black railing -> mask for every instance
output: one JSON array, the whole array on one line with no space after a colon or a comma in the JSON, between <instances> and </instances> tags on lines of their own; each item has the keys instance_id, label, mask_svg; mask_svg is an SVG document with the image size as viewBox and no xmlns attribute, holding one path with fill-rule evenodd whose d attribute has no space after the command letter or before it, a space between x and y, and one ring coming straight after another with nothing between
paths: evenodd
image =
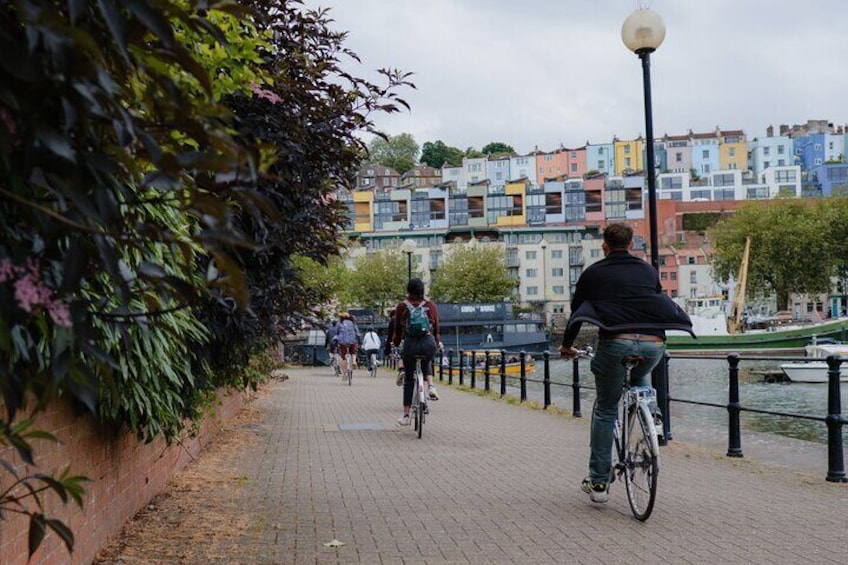
<instances>
[{"instance_id":1,"label":"black railing","mask_svg":"<svg viewBox=\"0 0 848 565\"><path fill-rule=\"evenodd\" d=\"M828 383L827 414L823 417L746 407L742 404L739 392L739 365L741 361L791 361L808 360L810 358L746 356L734 354L725 357L673 355L673 359L726 360L728 364L728 399L726 404L674 397L669 385L669 357L667 353L652 375L653 385L657 392L658 405L663 415L663 446L672 438L672 422L670 406L672 402L724 409L728 412L728 457L743 457L742 442L741 413L745 412L771 415L779 417L808 420L824 423L827 427L828 461L827 482L848 482L844 464L843 427L847 422L841 411L840 366L844 359L834 356L827 357ZM582 418L581 401L581 389L594 390L594 387L581 384L579 359L573 360L571 384L551 381L550 365L551 357L559 357L559 352L542 352L543 379L528 378L528 354L524 351L497 350L500 361L499 365L491 365L491 351L486 351L482 365L478 365L476 352L459 351L454 365L454 350L448 350L445 360L440 358L439 380L443 381L447 372L448 384L453 384L453 373L459 374L459 386L464 386L464 374L470 373L470 388L476 388L478 370L483 370L484 389L490 392L491 378L499 378L499 393L501 397L507 396L509 381L513 389L517 388L521 403L528 400L528 383L538 383L542 390L542 405L545 410L552 405L551 386L558 386L572 393L572 416ZM507 374L507 358L515 357L518 361L518 376ZM515 368L515 361L508 365Z\"/></svg>"}]
</instances>

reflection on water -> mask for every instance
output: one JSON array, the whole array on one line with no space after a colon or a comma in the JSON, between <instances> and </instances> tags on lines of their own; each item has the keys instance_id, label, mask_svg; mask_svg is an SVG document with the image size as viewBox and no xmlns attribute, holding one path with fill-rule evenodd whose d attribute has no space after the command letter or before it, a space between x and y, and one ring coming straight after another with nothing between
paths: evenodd
<instances>
[{"instance_id":1,"label":"reflection on water","mask_svg":"<svg viewBox=\"0 0 848 565\"><path fill-rule=\"evenodd\" d=\"M682 359L672 357L669 368L670 394L674 400L671 405L672 427L684 425L695 433L726 436L728 423L726 405L728 401L728 365L726 360L708 359ZM762 375L754 371L777 370L780 362L744 361L740 361L740 402L742 407L824 418L827 414L827 385L801 383L783 384L765 383ZM824 422L747 412L743 411L741 417L742 429L823 443L827 443L827 428ZM570 386L572 380L572 362L551 356L551 382ZM558 406L570 410L572 405L572 388L568 386L552 386L552 402ZM595 384L587 360L580 360L580 383L591 388ZM581 389L581 404L583 417L589 417L594 396L593 390ZM542 386L540 382L529 382L528 395L530 400L542 401ZM543 377L543 363L538 362L533 372L527 378L540 381ZM719 404L722 408L699 406L684 403L679 400L686 400ZM843 415L848 397L848 382L841 385L843 401ZM518 379L509 379L510 394L517 394ZM483 374L477 374L478 388L483 386ZM497 391L498 381L493 378L492 388ZM848 434L848 430L843 426L843 435Z\"/></svg>"}]
</instances>

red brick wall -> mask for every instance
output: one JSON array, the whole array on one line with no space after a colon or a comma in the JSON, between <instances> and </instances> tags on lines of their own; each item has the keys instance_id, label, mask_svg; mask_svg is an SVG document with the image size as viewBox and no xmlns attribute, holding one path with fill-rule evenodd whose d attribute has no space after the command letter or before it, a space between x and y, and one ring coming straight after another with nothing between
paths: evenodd
<instances>
[{"instance_id":1,"label":"red brick wall","mask_svg":"<svg viewBox=\"0 0 848 565\"><path fill-rule=\"evenodd\" d=\"M125 431L104 430L87 414L82 414L67 401L58 401L46 412L38 416L34 428L50 432L59 439L59 444L41 440L32 440L37 467L27 468L12 450L0 450L0 458L12 463L20 474L57 472L70 465L72 474L86 476L91 480L86 484L82 510L73 502L65 506L52 492L45 497L45 514L64 521L75 534L76 542L74 553L70 556L59 537L50 531L30 563L42 565L89 564L105 544L120 531L124 524L164 488L172 475L187 465L220 430L223 426L237 415L249 398L248 393L221 394L214 415L207 417L195 438L186 437L181 444L167 446L161 439L145 445ZM6 512L4 521L0 521L0 565L27 564L28 519ZM0 469L0 490L7 489L10 475Z\"/></svg>"}]
</instances>

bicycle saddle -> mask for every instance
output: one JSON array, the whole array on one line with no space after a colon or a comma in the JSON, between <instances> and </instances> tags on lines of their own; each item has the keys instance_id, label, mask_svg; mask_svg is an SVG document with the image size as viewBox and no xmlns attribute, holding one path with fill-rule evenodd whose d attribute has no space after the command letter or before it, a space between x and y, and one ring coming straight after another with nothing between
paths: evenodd
<instances>
[{"instance_id":1,"label":"bicycle saddle","mask_svg":"<svg viewBox=\"0 0 848 565\"><path fill-rule=\"evenodd\" d=\"M629 365L632 367L634 367L646 361L646 357L642 355L631 355L621 358L621 364L626 366Z\"/></svg>"}]
</instances>

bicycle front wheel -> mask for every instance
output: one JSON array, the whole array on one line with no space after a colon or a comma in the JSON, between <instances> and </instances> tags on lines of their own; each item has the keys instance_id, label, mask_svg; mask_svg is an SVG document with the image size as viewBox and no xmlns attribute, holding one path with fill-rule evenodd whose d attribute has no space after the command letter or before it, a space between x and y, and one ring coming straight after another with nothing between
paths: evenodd
<instances>
[{"instance_id":1,"label":"bicycle front wheel","mask_svg":"<svg viewBox=\"0 0 848 565\"><path fill-rule=\"evenodd\" d=\"M634 516L641 521L646 521L651 514L655 503L659 468L659 455L658 442L654 425L653 418L647 405L640 402L628 416L629 422L625 447L625 458L624 467L625 481L629 504Z\"/></svg>"}]
</instances>

